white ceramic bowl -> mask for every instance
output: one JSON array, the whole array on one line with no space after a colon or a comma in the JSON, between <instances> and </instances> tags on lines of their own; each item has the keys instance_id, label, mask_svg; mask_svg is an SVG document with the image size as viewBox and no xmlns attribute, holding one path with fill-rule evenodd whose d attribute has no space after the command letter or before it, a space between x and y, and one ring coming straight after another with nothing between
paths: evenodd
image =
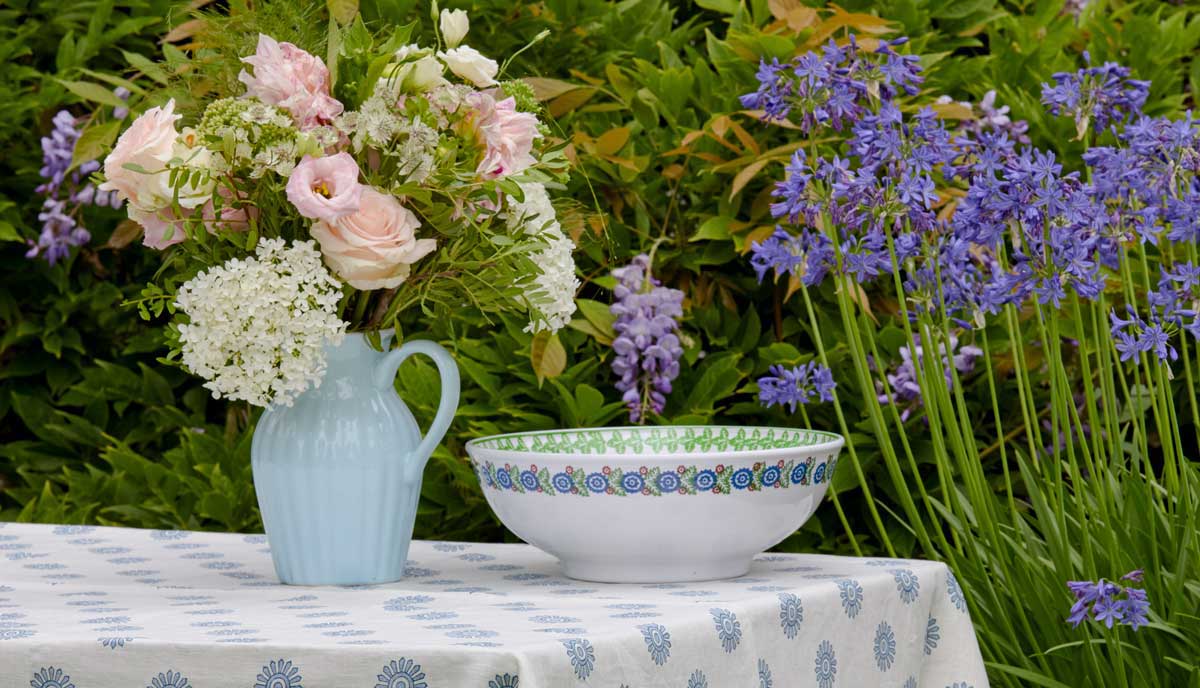
<instances>
[{"instance_id":1,"label":"white ceramic bowl","mask_svg":"<svg viewBox=\"0 0 1200 688\"><path fill-rule=\"evenodd\" d=\"M466 446L488 502L501 521L518 537L560 559L566 576L591 581L640 583L706 580L746 575L753 557L783 540L812 516L827 489L844 439L834 433L784 428L713 426L665 426L657 427L578 429L507 434L472 440Z\"/></svg>"}]
</instances>

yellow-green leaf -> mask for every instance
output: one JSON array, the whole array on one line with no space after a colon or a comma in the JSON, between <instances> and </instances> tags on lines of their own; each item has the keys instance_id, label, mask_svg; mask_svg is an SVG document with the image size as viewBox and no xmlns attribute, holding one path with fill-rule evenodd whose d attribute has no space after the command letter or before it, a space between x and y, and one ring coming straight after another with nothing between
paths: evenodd
<instances>
[{"instance_id":1,"label":"yellow-green leaf","mask_svg":"<svg viewBox=\"0 0 1200 688\"><path fill-rule=\"evenodd\" d=\"M100 159L103 154L110 148L116 138L121 126L121 121L114 120L100 124L89 126L83 131L75 146L71 164L71 168L76 168L84 162Z\"/></svg>"},{"instance_id":2,"label":"yellow-green leaf","mask_svg":"<svg viewBox=\"0 0 1200 688\"><path fill-rule=\"evenodd\" d=\"M85 100L113 107L123 107L127 104L115 95L110 89L92 82L59 80L62 85L74 94Z\"/></svg>"},{"instance_id":3,"label":"yellow-green leaf","mask_svg":"<svg viewBox=\"0 0 1200 688\"><path fill-rule=\"evenodd\" d=\"M351 22L358 12L358 0L327 0L327 7L331 17L340 24L344 26Z\"/></svg>"},{"instance_id":4,"label":"yellow-green leaf","mask_svg":"<svg viewBox=\"0 0 1200 688\"><path fill-rule=\"evenodd\" d=\"M737 173L734 178L731 187L729 198L732 200L754 177L766 164L770 162L770 158L762 158L748 165Z\"/></svg>"},{"instance_id":5,"label":"yellow-green leaf","mask_svg":"<svg viewBox=\"0 0 1200 688\"><path fill-rule=\"evenodd\" d=\"M550 100L571 91L583 88L578 84L556 79L539 77L527 77L522 80L531 87L536 98L540 101Z\"/></svg>"},{"instance_id":6,"label":"yellow-green leaf","mask_svg":"<svg viewBox=\"0 0 1200 688\"><path fill-rule=\"evenodd\" d=\"M596 145L599 152L605 155L613 155L619 151L628 141L630 137L630 129L627 127L618 127L605 132L596 139Z\"/></svg>"},{"instance_id":7,"label":"yellow-green leaf","mask_svg":"<svg viewBox=\"0 0 1200 688\"><path fill-rule=\"evenodd\" d=\"M566 354L565 349L558 336L547 331L542 331L535 335L532 341L530 353L532 366L540 385L548 378L552 379L562 374L566 366Z\"/></svg>"}]
</instances>

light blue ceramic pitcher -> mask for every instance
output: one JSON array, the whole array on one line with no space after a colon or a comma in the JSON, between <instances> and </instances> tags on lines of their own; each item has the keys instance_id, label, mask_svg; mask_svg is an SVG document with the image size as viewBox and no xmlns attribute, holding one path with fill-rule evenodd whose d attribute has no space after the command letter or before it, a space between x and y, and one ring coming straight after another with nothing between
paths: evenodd
<instances>
[{"instance_id":1,"label":"light blue ceramic pitcher","mask_svg":"<svg viewBox=\"0 0 1200 688\"><path fill-rule=\"evenodd\" d=\"M382 583L401 579L412 535L423 471L429 457L448 429L459 400L459 374L454 360L446 350L431 341L410 341L387 353L374 350L362 334L348 334L339 346L326 346L328 368L320 387L299 395L292 407L270 407L261 417L252 440L253 477L276 571L282 583L304 585L338 585ZM441 397L437 414L423 439L413 416L394 389L394 378L402 361L417 353L432 357L441 374ZM385 347L392 336L383 335Z\"/></svg>"}]
</instances>

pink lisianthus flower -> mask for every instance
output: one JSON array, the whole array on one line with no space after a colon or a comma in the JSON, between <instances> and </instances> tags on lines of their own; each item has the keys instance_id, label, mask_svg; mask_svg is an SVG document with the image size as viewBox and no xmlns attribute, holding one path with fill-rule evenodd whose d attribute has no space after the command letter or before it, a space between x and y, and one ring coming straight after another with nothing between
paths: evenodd
<instances>
[{"instance_id":1,"label":"pink lisianthus flower","mask_svg":"<svg viewBox=\"0 0 1200 688\"><path fill-rule=\"evenodd\" d=\"M330 74L323 61L290 43L280 43L268 36L260 34L255 55L241 60L255 68L253 76L242 70L238 79L247 86L247 95L289 111L302 131L328 123L343 112L343 104L330 96Z\"/></svg>"},{"instance_id":2,"label":"pink lisianthus flower","mask_svg":"<svg viewBox=\"0 0 1200 688\"><path fill-rule=\"evenodd\" d=\"M343 152L320 158L304 157L292 172L286 187L287 198L303 217L329 222L358 211L364 188L358 181L359 169L350 153Z\"/></svg>"},{"instance_id":3,"label":"pink lisianthus flower","mask_svg":"<svg viewBox=\"0 0 1200 688\"><path fill-rule=\"evenodd\" d=\"M310 233L320 244L325 261L334 272L356 289L367 290L396 287L407 279L411 270L411 265L435 250L436 242L432 239L416 239L415 232L420 226L419 219L392 195L367 188L362 192L361 205L358 211L329 222L321 221L315 222Z\"/></svg>"},{"instance_id":4,"label":"pink lisianthus flower","mask_svg":"<svg viewBox=\"0 0 1200 688\"><path fill-rule=\"evenodd\" d=\"M177 215L171 206L155 210L145 210L131 204L128 209L128 216L143 227L143 245L159 250L164 250L170 246L183 242L186 238L184 227L185 218Z\"/></svg>"},{"instance_id":5,"label":"pink lisianthus flower","mask_svg":"<svg viewBox=\"0 0 1200 688\"><path fill-rule=\"evenodd\" d=\"M521 172L534 164L536 160L531 153L534 140L541 136L537 129L537 118L532 114L517 111L514 98L508 98L497 102L489 92L472 93L468 101L476 113L476 133L486 149L484 157L477 166L477 173L484 178L493 179Z\"/></svg>"}]
</instances>

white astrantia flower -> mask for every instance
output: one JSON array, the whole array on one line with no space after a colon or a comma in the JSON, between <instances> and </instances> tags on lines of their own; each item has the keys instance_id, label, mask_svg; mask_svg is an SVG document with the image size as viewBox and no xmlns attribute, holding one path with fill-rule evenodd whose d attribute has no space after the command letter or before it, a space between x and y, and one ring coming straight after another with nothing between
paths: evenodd
<instances>
[{"instance_id":1,"label":"white astrantia flower","mask_svg":"<svg viewBox=\"0 0 1200 688\"><path fill-rule=\"evenodd\" d=\"M203 385L216 397L244 400L258 406L291 405L297 395L320 384L326 368L324 344L339 344L348 325L337 316L341 292L340 283L329 273L312 241L287 244L283 239L264 239L257 245L255 258L235 259L200 273L183 285L176 297L176 306L188 316L189 323L178 326L183 364L192 372L208 381Z\"/></svg>"},{"instance_id":2,"label":"white astrantia flower","mask_svg":"<svg viewBox=\"0 0 1200 688\"><path fill-rule=\"evenodd\" d=\"M546 246L530 259L541 269L528 283L527 299L533 316L525 331L537 332L547 330L554 332L566 325L576 309L575 294L579 286L572 254L576 246L563 232L545 187L538 183L522 183L521 187L525 201L519 202L513 197L508 197L507 226L512 234L521 232L537 237Z\"/></svg>"}]
</instances>

